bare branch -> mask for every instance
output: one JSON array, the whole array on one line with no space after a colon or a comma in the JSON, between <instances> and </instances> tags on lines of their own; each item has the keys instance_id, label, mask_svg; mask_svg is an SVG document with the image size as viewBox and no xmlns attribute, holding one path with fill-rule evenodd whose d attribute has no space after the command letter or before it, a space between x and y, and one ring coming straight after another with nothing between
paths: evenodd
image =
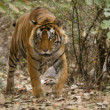
<instances>
[{"instance_id":1,"label":"bare branch","mask_svg":"<svg viewBox=\"0 0 110 110\"><path fill-rule=\"evenodd\" d=\"M93 21L93 22L89 28L85 37L82 43L82 52L83 50L83 49L85 42L86 41L88 36L89 36L91 30L98 19L100 15L103 11L103 8L98 11L96 16L94 20Z\"/></svg>"}]
</instances>

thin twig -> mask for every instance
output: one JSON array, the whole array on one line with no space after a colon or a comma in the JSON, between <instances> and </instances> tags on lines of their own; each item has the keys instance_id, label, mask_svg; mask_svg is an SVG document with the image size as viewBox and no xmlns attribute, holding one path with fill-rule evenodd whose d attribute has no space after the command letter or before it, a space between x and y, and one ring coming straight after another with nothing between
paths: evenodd
<instances>
[{"instance_id":1,"label":"thin twig","mask_svg":"<svg viewBox=\"0 0 110 110\"><path fill-rule=\"evenodd\" d=\"M93 21L93 22L89 28L85 37L82 43L82 52L84 47L85 41L86 41L88 36L89 36L91 30L98 19L103 10L103 8L98 11L96 16L94 20Z\"/></svg>"},{"instance_id":2,"label":"thin twig","mask_svg":"<svg viewBox=\"0 0 110 110\"><path fill-rule=\"evenodd\" d=\"M74 30L73 32L74 24L74 10L76 3L74 5L74 1L72 0L73 4L73 8L72 19L72 33L73 43L73 47L76 60L76 61L78 65L78 60L76 52L75 44L74 37Z\"/></svg>"}]
</instances>

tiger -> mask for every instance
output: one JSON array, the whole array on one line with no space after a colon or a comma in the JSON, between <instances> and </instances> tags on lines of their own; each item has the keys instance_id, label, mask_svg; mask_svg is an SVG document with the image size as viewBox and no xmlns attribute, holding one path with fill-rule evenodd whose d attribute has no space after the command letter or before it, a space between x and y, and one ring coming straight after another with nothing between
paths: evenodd
<instances>
[{"instance_id":1,"label":"tiger","mask_svg":"<svg viewBox=\"0 0 110 110\"><path fill-rule=\"evenodd\" d=\"M67 59L65 53L66 46L68 37L65 33L65 32L62 25L62 20L51 13L48 9L41 7L37 7L29 13L25 14L18 19L16 23L15 25L14 23L15 28L14 32L12 36L9 52L8 65L9 65L7 78L6 93L11 93L14 88L14 74L16 70L17 65L20 59L19 54L21 54L27 61L27 65L31 83L32 89L32 94L37 97L41 96L44 93L41 84L40 77L40 73L39 71L41 66L47 64L44 62L50 62L51 65L55 68L57 76L57 81L54 87L53 86L53 90L56 95L60 95L61 94L66 82L67 78Z\"/></svg>"}]
</instances>

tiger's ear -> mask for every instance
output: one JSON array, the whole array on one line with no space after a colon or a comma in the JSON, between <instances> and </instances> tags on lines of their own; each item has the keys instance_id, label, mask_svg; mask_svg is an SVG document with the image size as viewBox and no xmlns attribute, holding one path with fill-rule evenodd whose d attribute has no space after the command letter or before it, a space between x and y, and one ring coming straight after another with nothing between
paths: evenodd
<instances>
[{"instance_id":1,"label":"tiger's ear","mask_svg":"<svg viewBox=\"0 0 110 110\"><path fill-rule=\"evenodd\" d=\"M62 24L63 24L61 19L60 18L56 18L54 22L58 27L62 26Z\"/></svg>"},{"instance_id":2,"label":"tiger's ear","mask_svg":"<svg viewBox=\"0 0 110 110\"><path fill-rule=\"evenodd\" d=\"M32 22L35 26L37 23L37 22L33 20L31 20L31 24Z\"/></svg>"}]
</instances>

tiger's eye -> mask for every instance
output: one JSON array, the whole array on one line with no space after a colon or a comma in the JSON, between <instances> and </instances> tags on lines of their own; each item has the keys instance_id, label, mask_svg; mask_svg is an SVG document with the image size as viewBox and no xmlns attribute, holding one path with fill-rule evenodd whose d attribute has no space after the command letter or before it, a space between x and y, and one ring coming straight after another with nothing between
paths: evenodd
<instances>
[{"instance_id":1,"label":"tiger's eye","mask_svg":"<svg viewBox=\"0 0 110 110\"><path fill-rule=\"evenodd\" d=\"M48 32L50 29L48 26L47 28Z\"/></svg>"},{"instance_id":2,"label":"tiger's eye","mask_svg":"<svg viewBox=\"0 0 110 110\"><path fill-rule=\"evenodd\" d=\"M40 31L43 31L43 28L40 28Z\"/></svg>"}]
</instances>

